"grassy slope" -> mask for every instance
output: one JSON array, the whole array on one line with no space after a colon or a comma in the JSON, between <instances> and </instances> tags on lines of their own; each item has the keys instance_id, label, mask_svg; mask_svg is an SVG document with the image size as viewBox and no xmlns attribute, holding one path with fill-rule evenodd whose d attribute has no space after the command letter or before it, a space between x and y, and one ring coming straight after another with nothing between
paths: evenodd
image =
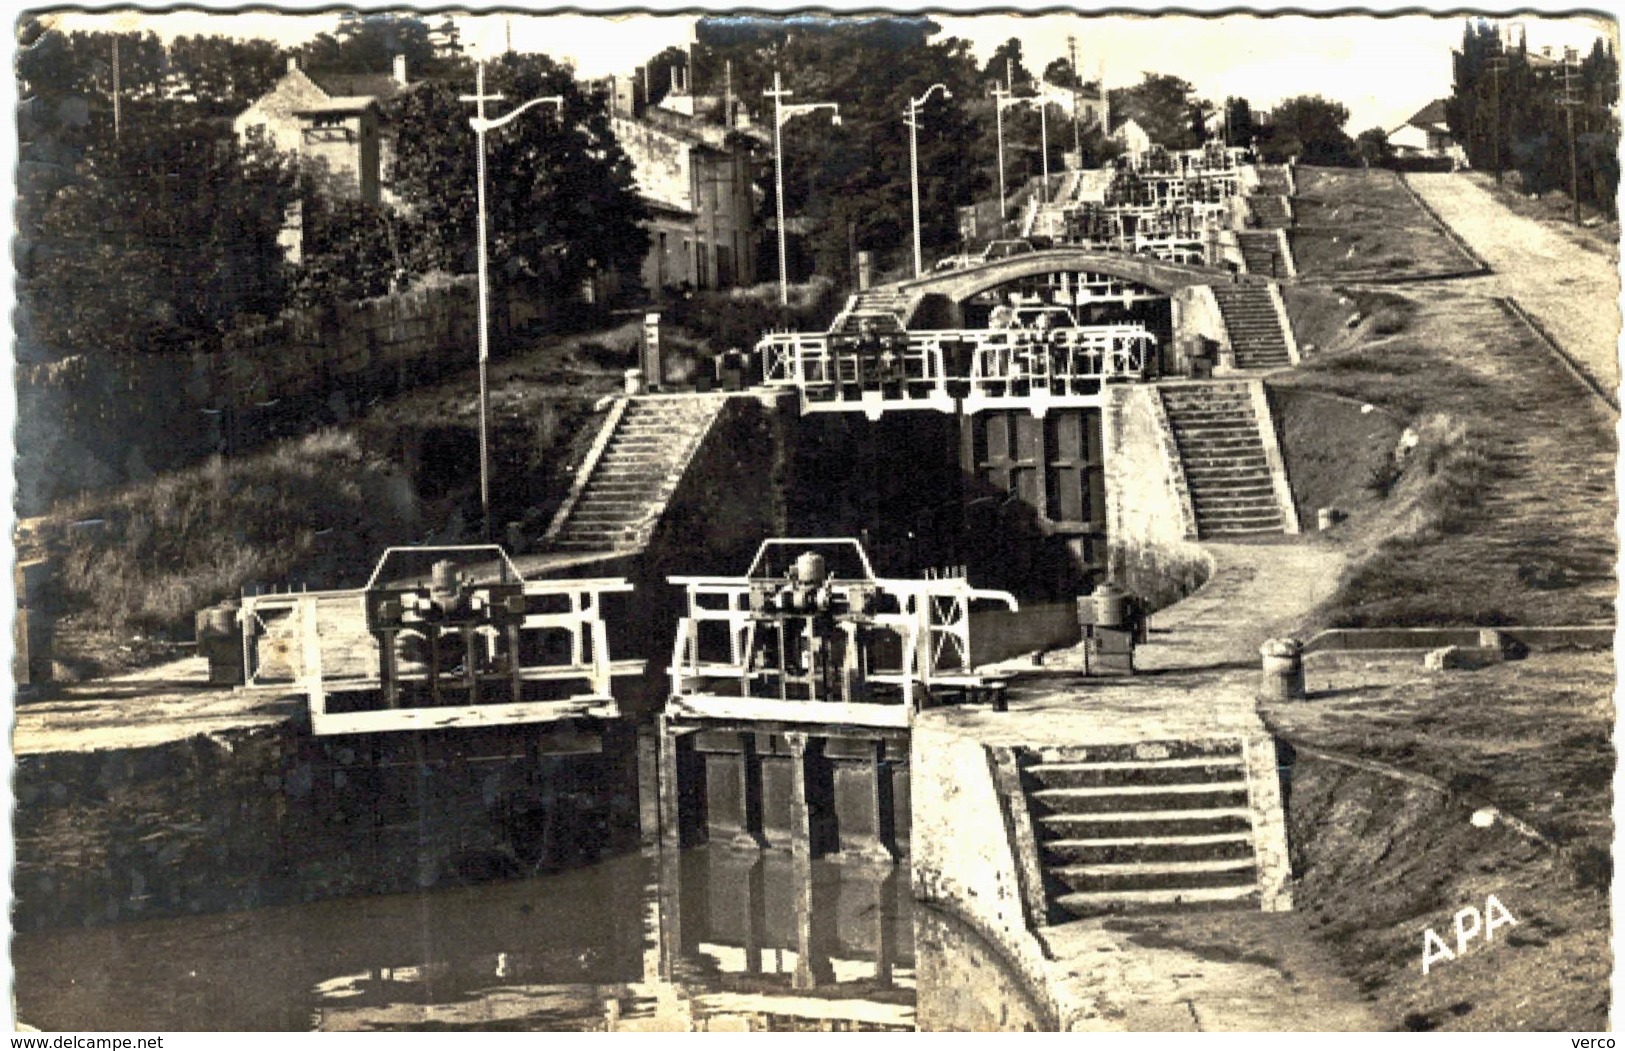
<instances>
[{"instance_id":1,"label":"grassy slope","mask_svg":"<svg viewBox=\"0 0 1625 1051\"><path fill-rule=\"evenodd\" d=\"M1472 269L1476 263L1460 251L1403 186L1397 173L1378 169L1304 168L1299 168L1294 227L1289 234L1299 274L1306 279L1365 277L1390 278L1446 274Z\"/></svg>"},{"instance_id":2,"label":"grassy slope","mask_svg":"<svg viewBox=\"0 0 1625 1051\"><path fill-rule=\"evenodd\" d=\"M1391 304L1390 332L1354 349L1313 359L1278 382L1287 389L1332 393L1371 403L1411 422L1421 442L1405 460L1382 508L1350 523L1344 534L1355 562L1336 596L1317 616L1320 625L1566 623L1612 620L1614 595L1615 444L1612 417L1497 303L1475 297L1416 297L1403 310Z\"/></svg>"},{"instance_id":3,"label":"grassy slope","mask_svg":"<svg viewBox=\"0 0 1625 1051\"><path fill-rule=\"evenodd\" d=\"M1340 859L1305 875L1298 893L1314 927L1395 1027L1462 1030L1601 1029L1607 1021L1611 959L1608 944L1615 666L1611 654L1550 654L1475 672L1378 676L1363 670L1310 669L1311 702L1266 711L1271 726L1286 740L1422 773L1531 822L1557 845L1553 850L1469 827L1460 806L1382 831L1403 841L1367 841L1358 828L1320 836ZM1615 590L1615 420L1495 301L1467 296L1351 292L1296 288L1287 297L1302 341L1316 344L1303 368L1270 381L1283 404L1283 444L1321 456L1329 485L1344 462L1346 489L1371 472L1370 442L1337 421L1315 428L1309 395L1327 392L1373 404L1414 426L1418 439L1384 497L1364 486L1364 508L1332 535L1349 548L1353 562L1339 589L1305 629L1336 624L1543 623L1612 621ZM1494 892L1520 923L1496 942L1422 977L1419 966L1422 928L1446 929L1455 910L1482 901ZM1365 788L1336 788L1330 801L1377 814L1399 794L1393 782L1367 778Z\"/></svg>"}]
</instances>

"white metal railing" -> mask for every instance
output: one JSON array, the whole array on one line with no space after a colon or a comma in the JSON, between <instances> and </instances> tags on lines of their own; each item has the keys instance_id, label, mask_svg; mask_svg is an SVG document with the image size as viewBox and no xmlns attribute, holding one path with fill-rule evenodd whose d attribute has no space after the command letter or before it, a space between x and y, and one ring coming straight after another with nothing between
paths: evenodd
<instances>
[{"instance_id":1,"label":"white metal railing","mask_svg":"<svg viewBox=\"0 0 1625 1051\"><path fill-rule=\"evenodd\" d=\"M926 705L938 688L961 688L982 683L972 664L970 632L972 604L990 600L1016 611L1018 602L1009 592L974 588L962 576L922 580L878 579L862 583L872 585L878 597L878 609L862 618L862 628L871 635L860 666L866 683L891 688L901 701L899 714L906 719ZM751 583L741 577L669 577L669 581L687 589L687 612L679 621L670 667L671 695L677 708L713 697L748 711L753 701L766 712L776 703L809 701L788 696L785 677L796 677L790 668L774 668L774 662L789 659L794 648L786 639L769 638L768 631L778 626L750 609ZM891 701L878 700L858 706L884 709ZM875 636L890 636L893 646L877 645ZM723 631L727 643L719 646L714 632ZM810 620L795 626L810 632ZM854 637L848 632L847 647L855 646Z\"/></svg>"},{"instance_id":2,"label":"white metal railing","mask_svg":"<svg viewBox=\"0 0 1625 1051\"><path fill-rule=\"evenodd\" d=\"M965 411L1020 404L1042 416L1046 404L1093 403L1103 382L1142 379L1157 343L1154 335L1141 324L1060 327L1043 333L1028 329L942 330L908 332L904 343L893 342L890 349L862 349L848 338L817 334L772 334L761 339L756 350L768 364L765 384L800 391L803 412L864 411L874 419L888 409L930 409L954 412L956 392L968 389ZM1078 286L1078 301L1113 300L1131 293L1127 286L1105 282Z\"/></svg>"}]
</instances>

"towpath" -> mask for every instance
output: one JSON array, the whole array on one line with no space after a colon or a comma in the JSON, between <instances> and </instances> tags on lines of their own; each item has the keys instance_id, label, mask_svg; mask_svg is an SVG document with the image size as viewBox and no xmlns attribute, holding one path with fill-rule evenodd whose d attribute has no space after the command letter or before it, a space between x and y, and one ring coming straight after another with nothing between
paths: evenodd
<instances>
[{"instance_id":1,"label":"towpath","mask_svg":"<svg viewBox=\"0 0 1625 1051\"><path fill-rule=\"evenodd\" d=\"M1617 391L1620 382L1619 349L1621 317L1617 304L1620 289L1617 259L1567 237L1549 225L1512 212L1489 192L1460 173L1426 173L1406 176L1418 195L1492 268L1492 274L1450 283L1460 291L1513 297L1585 369L1608 391Z\"/></svg>"}]
</instances>

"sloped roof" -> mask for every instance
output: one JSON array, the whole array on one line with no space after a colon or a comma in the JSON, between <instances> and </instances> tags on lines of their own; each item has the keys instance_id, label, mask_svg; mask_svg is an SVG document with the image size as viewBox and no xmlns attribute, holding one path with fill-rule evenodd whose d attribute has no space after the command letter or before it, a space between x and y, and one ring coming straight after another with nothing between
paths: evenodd
<instances>
[{"instance_id":1,"label":"sloped roof","mask_svg":"<svg viewBox=\"0 0 1625 1051\"><path fill-rule=\"evenodd\" d=\"M404 86L397 81L392 73L336 74L311 72L307 74L326 94L336 97L368 97L388 99L401 92Z\"/></svg>"},{"instance_id":2,"label":"sloped roof","mask_svg":"<svg viewBox=\"0 0 1625 1051\"><path fill-rule=\"evenodd\" d=\"M1410 118L1406 123L1420 127L1427 127L1435 125L1442 126L1446 124L1446 99L1437 99L1430 102Z\"/></svg>"},{"instance_id":3,"label":"sloped roof","mask_svg":"<svg viewBox=\"0 0 1625 1051\"><path fill-rule=\"evenodd\" d=\"M325 101L294 109L295 115L303 116L310 115L327 115L357 113L377 104L378 98L369 96L343 96L331 98Z\"/></svg>"}]
</instances>

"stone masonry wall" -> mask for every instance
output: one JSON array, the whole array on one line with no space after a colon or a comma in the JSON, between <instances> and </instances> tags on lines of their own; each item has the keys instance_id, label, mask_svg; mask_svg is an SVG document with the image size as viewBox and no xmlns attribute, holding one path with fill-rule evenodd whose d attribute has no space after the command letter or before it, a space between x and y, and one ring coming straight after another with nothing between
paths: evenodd
<instances>
[{"instance_id":1,"label":"stone masonry wall","mask_svg":"<svg viewBox=\"0 0 1625 1051\"><path fill-rule=\"evenodd\" d=\"M1112 578L1128 590L1144 598L1153 609L1161 609L1198 588L1212 572L1212 559L1196 544L1194 516L1179 467L1179 456L1156 389L1148 386L1113 386L1103 417L1107 503L1108 562Z\"/></svg>"}]
</instances>

